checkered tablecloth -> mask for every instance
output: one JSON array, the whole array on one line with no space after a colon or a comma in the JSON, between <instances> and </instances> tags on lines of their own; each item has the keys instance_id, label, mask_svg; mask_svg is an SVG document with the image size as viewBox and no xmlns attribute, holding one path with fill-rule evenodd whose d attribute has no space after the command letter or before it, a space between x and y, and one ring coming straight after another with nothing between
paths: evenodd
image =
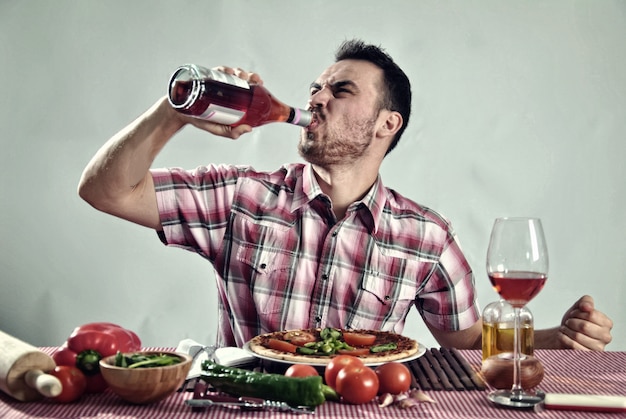
<instances>
[{"instance_id":1,"label":"checkered tablecloth","mask_svg":"<svg viewBox=\"0 0 626 419\"><path fill-rule=\"evenodd\" d=\"M46 401L30 402L26 403L17 401L0 392L0 418L82 418L86 419L123 418L187 418L191 419L210 418L271 418L304 417L283 412L271 411L246 411L217 407L207 408L200 412L193 411L183 402L192 396L191 392L176 393L159 403L148 405L132 405L125 402L109 391L99 394L84 395L78 402L67 404L57 404ZM532 411L503 409L495 406L487 398L488 389L483 391L428 391L427 393L437 403L423 403L416 407L408 410L391 407L380 408L375 402L362 405L351 405L334 402L328 402L318 407L313 417L322 418L372 417L383 418L503 418L522 418L526 417L553 418L601 418L614 417L605 413L549 410L538 415ZM569 350L537 350L535 354L544 363L545 377L539 388L546 392L561 393L605 394L626 396L626 352L588 352ZM480 369L481 351L460 351L474 368ZM53 353L54 347L41 348L44 352ZM171 348L146 348L153 350L171 350ZM626 413L615 416L626 417Z\"/></svg>"}]
</instances>

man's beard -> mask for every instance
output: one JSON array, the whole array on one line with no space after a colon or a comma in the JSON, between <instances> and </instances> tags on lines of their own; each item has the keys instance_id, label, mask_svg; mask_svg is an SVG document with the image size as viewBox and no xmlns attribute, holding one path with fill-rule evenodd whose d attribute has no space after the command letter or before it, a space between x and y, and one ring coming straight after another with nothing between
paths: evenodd
<instances>
[{"instance_id":1,"label":"man's beard","mask_svg":"<svg viewBox=\"0 0 626 419\"><path fill-rule=\"evenodd\" d=\"M315 165L324 166L350 163L355 161L365 153L371 143L374 133L377 116L376 114L371 118L358 121L350 121L344 120L343 128L325 132L325 137L320 137L318 132L310 133L304 132L298 146L298 152L305 160Z\"/></svg>"}]
</instances>

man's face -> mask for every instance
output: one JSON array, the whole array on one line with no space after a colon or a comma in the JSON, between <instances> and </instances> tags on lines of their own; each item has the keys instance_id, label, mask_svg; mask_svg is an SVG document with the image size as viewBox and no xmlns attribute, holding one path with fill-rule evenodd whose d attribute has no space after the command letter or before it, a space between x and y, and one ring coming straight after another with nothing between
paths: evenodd
<instances>
[{"instance_id":1,"label":"man's face","mask_svg":"<svg viewBox=\"0 0 626 419\"><path fill-rule=\"evenodd\" d=\"M309 106L314 112L314 119L310 126L303 131L298 148L300 155L306 160L319 166L353 162L366 153L373 139L380 108L380 95L382 80L382 70L373 64L366 61L356 60L343 60L334 64L324 71L311 86Z\"/></svg>"}]
</instances>

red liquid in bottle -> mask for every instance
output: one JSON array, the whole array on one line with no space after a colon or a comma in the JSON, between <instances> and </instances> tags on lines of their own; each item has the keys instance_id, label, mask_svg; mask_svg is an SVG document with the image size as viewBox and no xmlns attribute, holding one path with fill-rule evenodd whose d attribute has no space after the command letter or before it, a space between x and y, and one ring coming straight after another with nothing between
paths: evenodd
<instances>
[{"instance_id":1,"label":"red liquid in bottle","mask_svg":"<svg viewBox=\"0 0 626 419\"><path fill-rule=\"evenodd\" d=\"M188 108L181 108L177 111L192 116L201 116L211 104L213 104L245 112L247 112L252 98L251 90L232 85L211 80L205 80L200 82L202 85L200 92L196 100L191 103ZM193 93L194 85L199 82L190 80L191 81L176 81L172 86L170 92L170 99L173 104L177 105L181 105L185 103Z\"/></svg>"},{"instance_id":2,"label":"red liquid in bottle","mask_svg":"<svg viewBox=\"0 0 626 419\"><path fill-rule=\"evenodd\" d=\"M213 80L209 77L189 79L177 79L175 72L170 83L169 100L176 110L184 114L233 126L247 124L254 127L272 122L285 122L305 126L310 122L310 113L289 106L279 101L262 86L252 85L247 88L225 82ZM184 73L186 77L190 73Z\"/></svg>"},{"instance_id":3,"label":"red liquid in bottle","mask_svg":"<svg viewBox=\"0 0 626 419\"><path fill-rule=\"evenodd\" d=\"M500 295L504 299L512 305L519 308L523 307L539 293L544 286L547 279L547 275L535 272L515 271L510 272L496 272L488 275L494 288Z\"/></svg>"}]
</instances>

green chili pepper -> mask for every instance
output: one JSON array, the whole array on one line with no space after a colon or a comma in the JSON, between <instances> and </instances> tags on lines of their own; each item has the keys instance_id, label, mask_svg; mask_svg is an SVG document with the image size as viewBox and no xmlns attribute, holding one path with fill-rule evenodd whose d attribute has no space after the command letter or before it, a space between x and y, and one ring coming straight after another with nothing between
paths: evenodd
<instances>
[{"instance_id":1,"label":"green chili pepper","mask_svg":"<svg viewBox=\"0 0 626 419\"><path fill-rule=\"evenodd\" d=\"M308 355L316 354L317 352L318 351L314 348L308 347L305 344L305 346L297 348L297 352L301 354Z\"/></svg>"},{"instance_id":2,"label":"green chili pepper","mask_svg":"<svg viewBox=\"0 0 626 419\"><path fill-rule=\"evenodd\" d=\"M369 352L376 353L397 349L397 344L393 343L386 343L388 344L383 344L371 347Z\"/></svg>"},{"instance_id":3,"label":"green chili pepper","mask_svg":"<svg viewBox=\"0 0 626 419\"><path fill-rule=\"evenodd\" d=\"M341 331L337 329L326 327L320 332L320 337L324 340L335 340L339 339L342 335Z\"/></svg>"},{"instance_id":4,"label":"green chili pepper","mask_svg":"<svg viewBox=\"0 0 626 419\"><path fill-rule=\"evenodd\" d=\"M324 340L330 338L331 329L329 328L323 328L320 333L320 337Z\"/></svg>"},{"instance_id":5,"label":"green chili pepper","mask_svg":"<svg viewBox=\"0 0 626 419\"><path fill-rule=\"evenodd\" d=\"M202 363L203 374L199 377L218 390L238 396L256 397L268 400L282 401L294 406L307 406L314 407L321 404L326 400L338 400L338 395L333 389L323 384L321 376L295 377L287 377L283 375L255 372L237 368L223 366L208 360Z\"/></svg>"},{"instance_id":6,"label":"green chili pepper","mask_svg":"<svg viewBox=\"0 0 626 419\"><path fill-rule=\"evenodd\" d=\"M145 368L152 367L173 365L182 362L180 357L164 354L140 354L136 353L125 355L120 352L118 352L115 357L115 366L127 368Z\"/></svg>"},{"instance_id":7,"label":"green chili pepper","mask_svg":"<svg viewBox=\"0 0 626 419\"><path fill-rule=\"evenodd\" d=\"M126 360L126 359L121 352L118 351L116 354L115 359L115 366L122 367L126 367L128 366Z\"/></svg>"}]
</instances>

